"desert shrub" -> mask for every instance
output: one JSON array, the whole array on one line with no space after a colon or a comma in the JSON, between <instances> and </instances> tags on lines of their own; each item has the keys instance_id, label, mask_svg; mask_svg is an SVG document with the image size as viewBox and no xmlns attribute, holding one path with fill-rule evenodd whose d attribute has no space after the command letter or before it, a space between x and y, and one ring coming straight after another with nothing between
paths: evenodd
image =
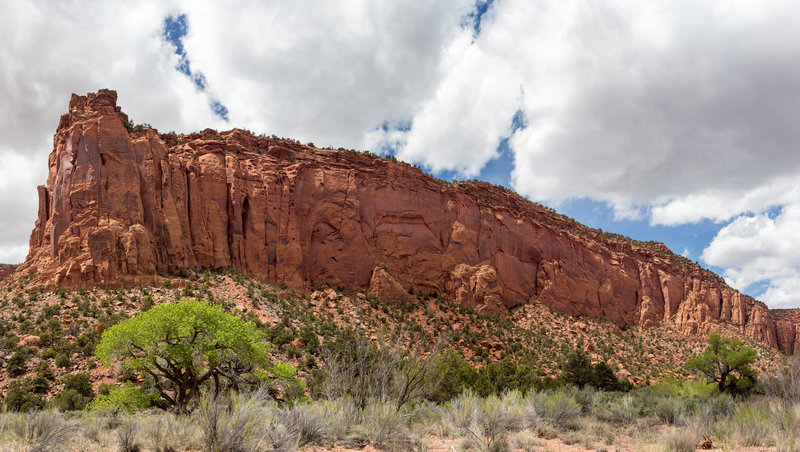
<instances>
[{"instance_id":1,"label":"desert shrub","mask_svg":"<svg viewBox=\"0 0 800 452\"><path fill-rule=\"evenodd\" d=\"M360 413L351 398L346 397L335 400L327 400L314 403L314 409L325 423L325 429L328 435L333 438L339 440L346 439L353 428L360 420Z\"/></svg>"},{"instance_id":2,"label":"desert shrub","mask_svg":"<svg viewBox=\"0 0 800 452\"><path fill-rule=\"evenodd\" d=\"M272 390L271 394L274 396L280 394L283 401L295 401L303 399L305 394L306 386L305 382L297 376L297 370L292 366L286 363L277 362L269 370L272 376L271 380L265 376L260 379L267 382L267 386Z\"/></svg>"},{"instance_id":3,"label":"desert shrub","mask_svg":"<svg viewBox=\"0 0 800 452\"><path fill-rule=\"evenodd\" d=\"M318 337L311 327L304 327L300 332L299 336L305 343L305 350L309 353L313 354L317 354L320 350L320 342Z\"/></svg>"},{"instance_id":4,"label":"desert shrub","mask_svg":"<svg viewBox=\"0 0 800 452\"><path fill-rule=\"evenodd\" d=\"M55 350L57 349L50 347L52 348L46 348L42 350L41 351L40 355L42 359L46 360L54 358L58 355L58 350Z\"/></svg>"},{"instance_id":5,"label":"desert shrub","mask_svg":"<svg viewBox=\"0 0 800 452\"><path fill-rule=\"evenodd\" d=\"M85 373L79 373L77 374L69 374L62 377L63 389L53 400L54 405L61 411L83 410L94 397L94 392L90 380L89 374Z\"/></svg>"},{"instance_id":6,"label":"desert shrub","mask_svg":"<svg viewBox=\"0 0 800 452\"><path fill-rule=\"evenodd\" d=\"M296 432L292 430L290 426L286 425L280 418L273 416L268 419L263 430L263 438L258 450L262 450L266 445L270 451L277 452L292 452L298 449L298 436Z\"/></svg>"},{"instance_id":7,"label":"desert shrub","mask_svg":"<svg viewBox=\"0 0 800 452\"><path fill-rule=\"evenodd\" d=\"M427 399L441 403L448 401L460 394L465 390L469 390L482 397L487 397L491 395L500 395L509 391L520 391L523 395L533 390L553 389L564 385L562 381L549 378L540 378L538 369L529 362L523 359L520 363L508 356L498 363L490 363L480 368L476 368L464 359L461 353L449 349L439 354L435 367L439 378L435 381Z\"/></svg>"},{"instance_id":8,"label":"desert shrub","mask_svg":"<svg viewBox=\"0 0 800 452\"><path fill-rule=\"evenodd\" d=\"M108 395L112 389L116 387L113 383L101 383L98 387L98 394L101 395Z\"/></svg>"},{"instance_id":9,"label":"desert shrub","mask_svg":"<svg viewBox=\"0 0 800 452\"><path fill-rule=\"evenodd\" d=\"M672 396L658 398L652 408L655 416L658 420L668 425L675 425L679 423L684 413L684 405L680 398Z\"/></svg>"},{"instance_id":10,"label":"desert shrub","mask_svg":"<svg viewBox=\"0 0 800 452\"><path fill-rule=\"evenodd\" d=\"M708 426L727 416L736 409L737 403L729 394L717 394L712 396L697 396L685 397L680 400L684 408L685 416L694 418Z\"/></svg>"},{"instance_id":11,"label":"desert shrub","mask_svg":"<svg viewBox=\"0 0 800 452\"><path fill-rule=\"evenodd\" d=\"M567 383L582 388L585 386L591 386L597 389L608 391L626 391L632 389L632 385L626 381L622 381L616 377L612 370L605 362L601 362L595 365L592 364L587 354L581 350L573 350L567 354L565 363L562 365L561 370L560 378Z\"/></svg>"},{"instance_id":12,"label":"desert shrub","mask_svg":"<svg viewBox=\"0 0 800 452\"><path fill-rule=\"evenodd\" d=\"M761 385L766 395L772 396L793 404L800 403L800 355L794 355L787 364L781 367L777 367L773 372L763 377L761 381Z\"/></svg>"},{"instance_id":13,"label":"desert shrub","mask_svg":"<svg viewBox=\"0 0 800 452\"><path fill-rule=\"evenodd\" d=\"M436 365L439 370L441 377L432 390L429 398L434 401L439 403L443 403L451 400L472 386L477 376L476 370L464 359L463 355L451 349L448 349L438 356Z\"/></svg>"},{"instance_id":14,"label":"desert shrub","mask_svg":"<svg viewBox=\"0 0 800 452\"><path fill-rule=\"evenodd\" d=\"M582 414L592 414L598 398L606 392L599 391L592 386L587 386L581 389L568 385L564 385L556 387L561 391L573 398L580 408Z\"/></svg>"},{"instance_id":15,"label":"desert shrub","mask_svg":"<svg viewBox=\"0 0 800 452\"><path fill-rule=\"evenodd\" d=\"M488 443L490 450L498 450L507 448L507 434L521 430L524 426L524 422L521 397L519 391L512 391L503 395L503 398L491 397L485 400L483 404L483 409L486 414L484 425L484 430L485 434L489 440Z\"/></svg>"},{"instance_id":16,"label":"desert shrub","mask_svg":"<svg viewBox=\"0 0 800 452\"><path fill-rule=\"evenodd\" d=\"M297 443L297 432L291 431L275 416L275 407L269 403L270 397L267 389L263 388L253 393L228 395L221 394L216 396L208 395L201 397L195 416L200 426L205 450L216 452L251 450L263 447L266 443L273 448L282 444ZM276 443L273 439L279 439L282 443Z\"/></svg>"},{"instance_id":17,"label":"desert shrub","mask_svg":"<svg viewBox=\"0 0 800 452\"><path fill-rule=\"evenodd\" d=\"M483 414L480 405L480 399L472 393L468 391L448 402L444 407L442 415L443 420L450 430L454 433L459 436L466 447L473 447L478 448L483 446L483 433L480 428L480 421Z\"/></svg>"},{"instance_id":18,"label":"desert shrub","mask_svg":"<svg viewBox=\"0 0 800 452\"><path fill-rule=\"evenodd\" d=\"M27 384L31 391L37 394L46 394L50 387L50 380L41 374L38 374L33 377L26 378Z\"/></svg>"},{"instance_id":19,"label":"desert shrub","mask_svg":"<svg viewBox=\"0 0 800 452\"><path fill-rule=\"evenodd\" d=\"M54 333L38 330L33 333L37 335L41 338L37 342L37 346L44 348L49 347L53 344L55 337Z\"/></svg>"},{"instance_id":20,"label":"desert shrub","mask_svg":"<svg viewBox=\"0 0 800 452\"><path fill-rule=\"evenodd\" d=\"M73 389L61 391L53 400L53 404L59 411L71 411L82 410L87 406L87 402L85 398L79 394L79 392Z\"/></svg>"},{"instance_id":21,"label":"desert shrub","mask_svg":"<svg viewBox=\"0 0 800 452\"><path fill-rule=\"evenodd\" d=\"M744 403L737 406L732 416L729 416L723 425L721 430L726 437L745 447L756 447L769 445L772 440L772 433L774 426L768 408L761 403Z\"/></svg>"},{"instance_id":22,"label":"desert shrub","mask_svg":"<svg viewBox=\"0 0 800 452\"><path fill-rule=\"evenodd\" d=\"M359 409L363 410L369 401L392 402L398 412L408 401L419 399L430 393L441 377L441 373L436 369L438 353L434 352L424 357L402 346L399 335L395 342L376 344L352 330L344 330L334 340L327 345L322 355L326 364L325 376L321 385L323 393L329 398L351 397Z\"/></svg>"},{"instance_id":23,"label":"desert shrub","mask_svg":"<svg viewBox=\"0 0 800 452\"><path fill-rule=\"evenodd\" d=\"M145 442L150 450L157 452L174 452L184 449L199 449L203 446L195 439L199 434L195 424L188 418L184 416L177 416L171 413L165 412L160 412L153 419L142 427L142 432L145 438Z\"/></svg>"},{"instance_id":24,"label":"desert shrub","mask_svg":"<svg viewBox=\"0 0 800 452\"><path fill-rule=\"evenodd\" d=\"M23 347L15 351L9 360L5 371L12 377L18 376L24 374L27 370L26 365L31 353L29 347Z\"/></svg>"},{"instance_id":25,"label":"desert shrub","mask_svg":"<svg viewBox=\"0 0 800 452\"><path fill-rule=\"evenodd\" d=\"M798 438L794 435L786 436L781 435L776 438L776 452L792 452L800 450L800 438Z\"/></svg>"},{"instance_id":26,"label":"desert shrub","mask_svg":"<svg viewBox=\"0 0 800 452\"><path fill-rule=\"evenodd\" d=\"M634 386L628 381L617 378L612 369L604 362L600 362L594 366L592 380L589 385L600 390L609 391L630 391Z\"/></svg>"},{"instance_id":27,"label":"desert shrub","mask_svg":"<svg viewBox=\"0 0 800 452\"><path fill-rule=\"evenodd\" d=\"M95 344L99 337L95 331L90 331L79 335L76 339L76 344L80 353L84 356L88 357L93 355L95 348Z\"/></svg>"},{"instance_id":28,"label":"desert shrub","mask_svg":"<svg viewBox=\"0 0 800 452\"><path fill-rule=\"evenodd\" d=\"M321 444L327 435L325 421L315 406L309 403L296 403L282 408L279 415L287 425L291 426L290 430L296 431L298 435L298 444L301 446L312 444Z\"/></svg>"},{"instance_id":29,"label":"desert shrub","mask_svg":"<svg viewBox=\"0 0 800 452\"><path fill-rule=\"evenodd\" d=\"M118 444L117 450L120 452L138 452L142 449L138 441L138 434L140 429L139 424L135 419L126 419L123 423L116 428L116 433Z\"/></svg>"},{"instance_id":30,"label":"desert shrub","mask_svg":"<svg viewBox=\"0 0 800 452\"><path fill-rule=\"evenodd\" d=\"M295 359L299 358L303 356L303 353L298 347L291 343L285 345L283 349L287 356L291 359Z\"/></svg>"},{"instance_id":31,"label":"desert shrub","mask_svg":"<svg viewBox=\"0 0 800 452\"><path fill-rule=\"evenodd\" d=\"M119 416L115 414L103 413L92 413L91 416L85 416L80 424L80 432L81 436L97 444L107 444L108 440L105 436L106 433L111 432L119 426L122 422Z\"/></svg>"},{"instance_id":32,"label":"desert shrub","mask_svg":"<svg viewBox=\"0 0 800 452\"><path fill-rule=\"evenodd\" d=\"M15 348L21 339L17 336L12 334L13 335L8 336L4 338L0 342L0 348L7 350L11 350Z\"/></svg>"},{"instance_id":33,"label":"desert shrub","mask_svg":"<svg viewBox=\"0 0 800 452\"><path fill-rule=\"evenodd\" d=\"M508 450L507 434L520 430L524 425L524 414L522 410L519 393L512 393L501 399L495 396L482 400L470 392L465 392L444 406L442 416L444 422L461 440L464 447L488 451Z\"/></svg>"},{"instance_id":34,"label":"desert shrub","mask_svg":"<svg viewBox=\"0 0 800 452\"><path fill-rule=\"evenodd\" d=\"M150 309L154 306L155 303L153 297L149 295L147 295L142 298L142 311L146 311Z\"/></svg>"},{"instance_id":35,"label":"desert shrub","mask_svg":"<svg viewBox=\"0 0 800 452\"><path fill-rule=\"evenodd\" d=\"M31 387L31 379L11 381L6 391L5 400L6 409L10 411L25 412L32 410L43 408L44 404L44 399L41 395L34 392Z\"/></svg>"},{"instance_id":36,"label":"desert shrub","mask_svg":"<svg viewBox=\"0 0 800 452\"><path fill-rule=\"evenodd\" d=\"M349 438L351 445L363 445L368 444L382 449L409 450L413 442L404 424L403 417L393 404L374 401L368 404L361 413L360 421Z\"/></svg>"},{"instance_id":37,"label":"desert shrub","mask_svg":"<svg viewBox=\"0 0 800 452\"><path fill-rule=\"evenodd\" d=\"M660 417L656 410L659 406L659 403L667 397L654 393L648 389L639 389L641 390L627 393L610 393L604 392L598 393L595 409L595 413L600 419L621 424L625 424L630 423L639 418L652 417ZM677 406L669 406L665 405L660 409L665 410L672 408L678 410L682 410L682 405L679 401L679 397L673 397ZM664 413L660 413L668 417L673 415L677 417L680 413Z\"/></svg>"},{"instance_id":38,"label":"desert shrub","mask_svg":"<svg viewBox=\"0 0 800 452\"><path fill-rule=\"evenodd\" d=\"M690 397L693 396L701 396L706 397L714 395L716 391L715 385L698 380L678 380L674 378L668 378L650 387L650 390L655 393L676 396Z\"/></svg>"},{"instance_id":39,"label":"desert shrub","mask_svg":"<svg viewBox=\"0 0 800 452\"><path fill-rule=\"evenodd\" d=\"M421 435L436 435L441 436L444 430L444 426L441 417L441 405L434 402L425 400L412 404L407 407L405 422L408 427L413 431Z\"/></svg>"},{"instance_id":40,"label":"desert shrub","mask_svg":"<svg viewBox=\"0 0 800 452\"><path fill-rule=\"evenodd\" d=\"M34 370L38 375L43 377L50 381L55 381L55 375L51 368L49 364L46 360L41 360L34 368Z\"/></svg>"},{"instance_id":41,"label":"desert shrub","mask_svg":"<svg viewBox=\"0 0 800 452\"><path fill-rule=\"evenodd\" d=\"M529 394L526 400L527 410L526 417L529 424L533 425L539 422L544 421L560 428L570 426L581 413L581 407L570 393L565 389L558 389L552 391L534 392Z\"/></svg>"},{"instance_id":42,"label":"desert shrub","mask_svg":"<svg viewBox=\"0 0 800 452\"><path fill-rule=\"evenodd\" d=\"M694 452L702 439L696 430L688 428L668 429L663 435L661 441L664 452Z\"/></svg>"},{"instance_id":43,"label":"desert shrub","mask_svg":"<svg viewBox=\"0 0 800 452\"><path fill-rule=\"evenodd\" d=\"M574 385L580 388L590 384L593 380L593 367L589 358L582 350L573 350L567 354L566 361L561 368L561 378L566 382Z\"/></svg>"},{"instance_id":44,"label":"desert shrub","mask_svg":"<svg viewBox=\"0 0 800 452\"><path fill-rule=\"evenodd\" d=\"M65 419L63 415L57 412L49 411L31 411L22 416L15 418L12 428L13 434L21 441L29 446L27 450L34 452L43 452L62 449L76 429L76 425Z\"/></svg>"},{"instance_id":45,"label":"desert shrub","mask_svg":"<svg viewBox=\"0 0 800 452\"><path fill-rule=\"evenodd\" d=\"M490 363L482 369L483 373L487 377L479 380L490 384L481 391L482 395L487 396L491 394L499 395L509 391L518 391L525 393L533 387L537 386L539 379L535 370L530 364L524 362L518 363L509 356L507 356L498 363Z\"/></svg>"},{"instance_id":46,"label":"desert shrub","mask_svg":"<svg viewBox=\"0 0 800 452\"><path fill-rule=\"evenodd\" d=\"M66 353L59 353L55 358L55 362L58 367L62 368L66 368L71 366L71 361L70 356Z\"/></svg>"},{"instance_id":47,"label":"desert shrub","mask_svg":"<svg viewBox=\"0 0 800 452\"><path fill-rule=\"evenodd\" d=\"M147 130L153 127L146 123L140 124L136 124L130 120L125 122L125 127L128 133L145 133Z\"/></svg>"},{"instance_id":48,"label":"desert shrub","mask_svg":"<svg viewBox=\"0 0 800 452\"><path fill-rule=\"evenodd\" d=\"M94 397L94 393L90 379L90 375L87 373L78 373L76 374L70 374L63 376L61 380L64 385L64 390L76 390L80 395L90 399Z\"/></svg>"}]
</instances>

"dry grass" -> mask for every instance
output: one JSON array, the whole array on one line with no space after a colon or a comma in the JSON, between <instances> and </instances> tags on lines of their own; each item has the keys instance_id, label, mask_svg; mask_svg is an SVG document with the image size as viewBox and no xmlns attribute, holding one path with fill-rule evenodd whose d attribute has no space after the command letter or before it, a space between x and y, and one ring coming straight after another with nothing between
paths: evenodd
<instances>
[{"instance_id":1,"label":"dry grass","mask_svg":"<svg viewBox=\"0 0 800 452\"><path fill-rule=\"evenodd\" d=\"M702 438L697 431L689 428L676 428L665 431L662 441L663 450L666 452L694 452L698 444L701 442Z\"/></svg>"},{"instance_id":2,"label":"dry grass","mask_svg":"<svg viewBox=\"0 0 800 452\"><path fill-rule=\"evenodd\" d=\"M69 441L76 431L76 423L67 419L60 413L53 411L40 411L12 416L9 423L10 431L19 444L24 445L29 452L44 452L61 450Z\"/></svg>"},{"instance_id":3,"label":"dry grass","mask_svg":"<svg viewBox=\"0 0 800 452\"><path fill-rule=\"evenodd\" d=\"M491 451L506 450L508 446L507 434L521 430L525 423L525 415L521 398L517 392L507 393L503 398L491 397L483 400L470 393L463 394L446 405L443 410L443 418L446 424L460 439L463 447L472 448L484 451Z\"/></svg>"},{"instance_id":4,"label":"dry grass","mask_svg":"<svg viewBox=\"0 0 800 452\"><path fill-rule=\"evenodd\" d=\"M319 445L324 441L327 435L327 431L324 419L319 410L315 410L313 404L299 403L281 409L279 415L285 424L289 426L289 430L297 432L299 446L312 445Z\"/></svg>"},{"instance_id":5,"label":"dry grass","mask_svg":"<svg viewBox=\"0 0 800 452\"><path fill-rule=\"evenodd\" d=\"M531 393L526 400L527 408L525 415L526 420L529 426L534 426L540 422L547 422L558 428L567 428L577 419L581 412L581 407L568 389L559 389L554 391L538 392Z\"/></svg>"},{"instance_id":6,"label":"dry grass","mask_svg":"<svg viewBox=\"0 0 800 452\"><path fill-rule=\"evenodd\" d=\"M186 417L177 416L171 413L161 412L156 412L145 418L142 424L142 435L147 449L156 452L176 452L182 448L195 449L200 449L202 445L201 432L198 426Z\"/></svg>"},{"instance_id":7,"label":"dry grass","mask_svg":"<svg viewBox=\"0 0 800 452\"><path fill-rule=\"evenodd\" d=\"M260 390L252 394L237 394L230 397L222 395L215 397L207 396L203 398L195 414L196 419L201 428L204 450L212 452L245 451L255 451L266 445L273 448L277 444L298 444L297 433L284 424L280 416L276 416L276 407L272 404L265 390Z\"/></svg>"},{"instance_id":8,"label":"dry grass","mask_svg":"<svg viewBox=\"0 0 800 452\"><path fill-rule=\"evenodd\" d=\"M140 427L138 421L132 418L127 418L116 430L117 438L118 442L117 449L120 452L141 452L141 446L139 442L139 433Z\"/></svg>"},{"instance_id":9,"label":"dry grass","mask_svg":"<svg viewBox=\"0 0 800 452\"><path fill-rule=\"evenodd\" d=\"M509 450L656 450L679 451L692 450L707 436L715 447L728 450L759 447L782 451L798 450L800 443L800 404L791 404L780 398L754 397L740 401L718 396L670 396L643 390L629 393L586 393L572 389L534 392L523 398L518 392L510 392L501 397L482 398L468 392L441 406L430 403L411 404L398 411L394 404L372 400L362 410L347 398L281 406L261 393L232 395L218 398L207 398L191 415L179 416L157 411L146 411L127 416L86 412L67 415L52 411L0 414L0 449L32 451L84 450L177 452L186 451L272 451L365 449L372 450L413 450L457 446L464 450L492 451ZM609 416L609 410L620 410L615 416Z\"/></svg>"}]
</instances>

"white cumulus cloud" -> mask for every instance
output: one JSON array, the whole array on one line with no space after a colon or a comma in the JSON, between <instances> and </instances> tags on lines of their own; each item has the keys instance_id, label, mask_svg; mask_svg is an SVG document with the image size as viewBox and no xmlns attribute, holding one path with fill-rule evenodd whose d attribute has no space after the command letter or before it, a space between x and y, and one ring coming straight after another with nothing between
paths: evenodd
<instances>
[{"instance_id":1,"label":"white cumulus cloud","mask_svg":"<svg viewBox=\"0 0 800 452\"><path fill-rule=\"evenodd\" d=\"M725 268L724 275L727 282L737 289L744 290L753 284L764 281L768 282L768 289L759 297L773 307L797 306L798 302L797 290L800 286L800 253L796 253L800 246L800 205L792 204L785 207L773 218L765 214L741 216L722 228L702 254L702 259L709 264Z\"/></svg>"},{"instance_id":2,"label":"white cumulus cloud","mask_svg":"<svg viewBox=\"0 0 800 452\"><path fill-rule=\"evenodd\" d=\"M2 226L7 226L0 241L0 261L21 262L27 251L27 240L35 219L37 206L36 186L45 182L51 138L72 93L83 94L107 87L118 91L118 102L135 122L148 122L162 131L192 131L208 127L222 129L237 126L333 146L363 147L365 135L387 120L406 121L434 89L440 55L472 6L470 2L375 2L349 0L335 3L313 0L293 2L93 2L84 0L56 3L34 0L5 4L0 25L0 160L10 163L25 158L25 166L8 163L0 167L0 179L14 189L0 191L0 205L4 210ZM190 78L176 70L178 56L163 35L165 18L186 14L190 31L183 41L192 69L205 75L207 85L205 92L198 89ZM209 107L210 99L218 99L230 110L230 123L223 122Z\"/></svg>"},{"instance_id":3,"label":"white cumulus cloud","mask_svg":"<svg viewBox=\"0 0 800 452\"><path fill-rule=\"evenodd\" d=\"M6 4L0 19L0 109L0 173L3 236L0 240L0 262L20 262L27 253L27 239L33 227L38 206L36 186L44 183L47 172L47 156L52 148L52 138L61 114L66 112L71 93L83 94L105 88L118 89L119 102L135 121L150 123L164 130L197 128L219 123L207 107L205 97L196 91L190 81L173 69L177 61L171 47L161 38L162 22L169 9L160 2L119 3L78 1L55 3L36 0Z\"/></svg>"},{"instance_id":4,"label":"white cumulus cloud","mask_svg":"<svg viewBox=\"0 0 800 452\"><path fill-rule=\"evenodd\" d=\"M398 157L433 170L474 178L498 153L498 144L507 137L513 161L512 184L524 196L552 204L583 197L611 205L616 219L646 219L655 225L677 225L709 220L727 224L703 253L704 261L725 268L725 276L739 288L766 281L765 299L777 304L788 304L799 284L800 265L785 248L796 245L796 211L800 209L800 128L795 125L800 113L800 35L800 3L788 1L707 0L584 2L553 0L496 0L490 5L476 34L468 16L476 8L475 0L431 1L301 0L294 2L235 0L228 2L93 2L82 0L57 3L34 0L7 4L0 21L0 141L0 205L3 209L0 260L21 261L37 209L35 185L43 184L52 134L72 92L81 94L107 87L119 91L119 103L134 121L149 123L163 131L239 127L326 145L394 151ZM204 92L176 68L175 48L163 38L164 18L185 14L189 30L182 43L193 70L205 76ZM225 123L208 107L211 99L219 100L229 111L230 123ZM524 117L524 128L513 128L514 117ZM778 217L767 216L768 209L782 209Z\"/></svg>"},{"instance_id":5,"label":"white cumulus cloud","mask_svg":"<svg viewBox=\"0 0 800 452\"><path fill-rule=\"evenodd\" d=\"M412 1L373 2L360 0L344 0L335 4L322 0L307 0L292 2L263 2L238 0L224 3L204 1L185 4L189 28L184 44L193 66L202 71L209 83L209 90L229 108L231 123L258 131L313 142L319 146L363 148L366 135L386 121L395 123L409 120L429 96L433 95L440 60L448 42L460 28L463 18L472 8L472 2L463 0L446 2Z\"/></svg>"}]
</instances>

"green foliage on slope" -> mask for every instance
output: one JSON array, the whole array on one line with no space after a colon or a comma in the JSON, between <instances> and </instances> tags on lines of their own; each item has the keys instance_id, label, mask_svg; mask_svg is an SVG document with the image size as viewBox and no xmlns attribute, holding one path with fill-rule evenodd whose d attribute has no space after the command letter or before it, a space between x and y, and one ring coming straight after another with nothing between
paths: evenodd
<instances>
[{"instance_id":1,"label":"green foliage on slope","mask_svg":"<svg viewBox=\"0 0 800 452\"><path fill-rule=\"evenodd\" d=\"M708 381L716 384L719 392L738 393L746 393L753 389L757 380L757 373L751 366L755 361L755 350L749 347L743 346L741 342L737 340L723 337L717 333L712 333L708 339L708 346L702 354L687 362L687 368L700 373L706 377Z\"/></svg>"}]
</instances>

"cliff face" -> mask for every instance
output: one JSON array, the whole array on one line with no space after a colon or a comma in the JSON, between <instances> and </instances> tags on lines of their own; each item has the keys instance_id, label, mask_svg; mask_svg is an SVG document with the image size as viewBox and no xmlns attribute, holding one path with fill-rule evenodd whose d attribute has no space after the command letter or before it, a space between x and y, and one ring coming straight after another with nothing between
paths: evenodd
<instances>
[{"instance_id":1,"label":"cliff face","mask_svg":"<svg viewBox=\"0 0 800 452\"><path fill-rule=\"evenodd\" d=\"M14 265L0 264L0 280L2 280L7 276L15 271L16 267L16 265Z\"/></svg>"},{"instance_id":2,"label":"cliff face","mask_svg":"<svg viewBox=\"0 0 800 452\"><path fill-rule=\"evenodd\" d=\"M159 274L203 267L235 267L251 275L305 289L317 283L367 290L387 301L404 300L409 290L446 294L461 303L488 312L503 312L533 297L567 314L605 318L623 326L638 324L651 325L671 318L688 333L708 333L711 318L726 319L750 336L792 354L799 340L794 322L773 317L766 306L726 286L720 278L653 242L636 242L588 228L498 187L477 183L448 183L439 181L406 164L351 151L314 149L284 140L258 137L241 130L184 135L160 135L154 130L128 134L114 91L103 90L85 97L73 95L67 113L61 117L50 158L47 185L39 187L39 214L30 241L30 252L19 273L31 276L32 284L73 288L89 286L114 287L159 283Z\"/></svg>"}]
</instances>

